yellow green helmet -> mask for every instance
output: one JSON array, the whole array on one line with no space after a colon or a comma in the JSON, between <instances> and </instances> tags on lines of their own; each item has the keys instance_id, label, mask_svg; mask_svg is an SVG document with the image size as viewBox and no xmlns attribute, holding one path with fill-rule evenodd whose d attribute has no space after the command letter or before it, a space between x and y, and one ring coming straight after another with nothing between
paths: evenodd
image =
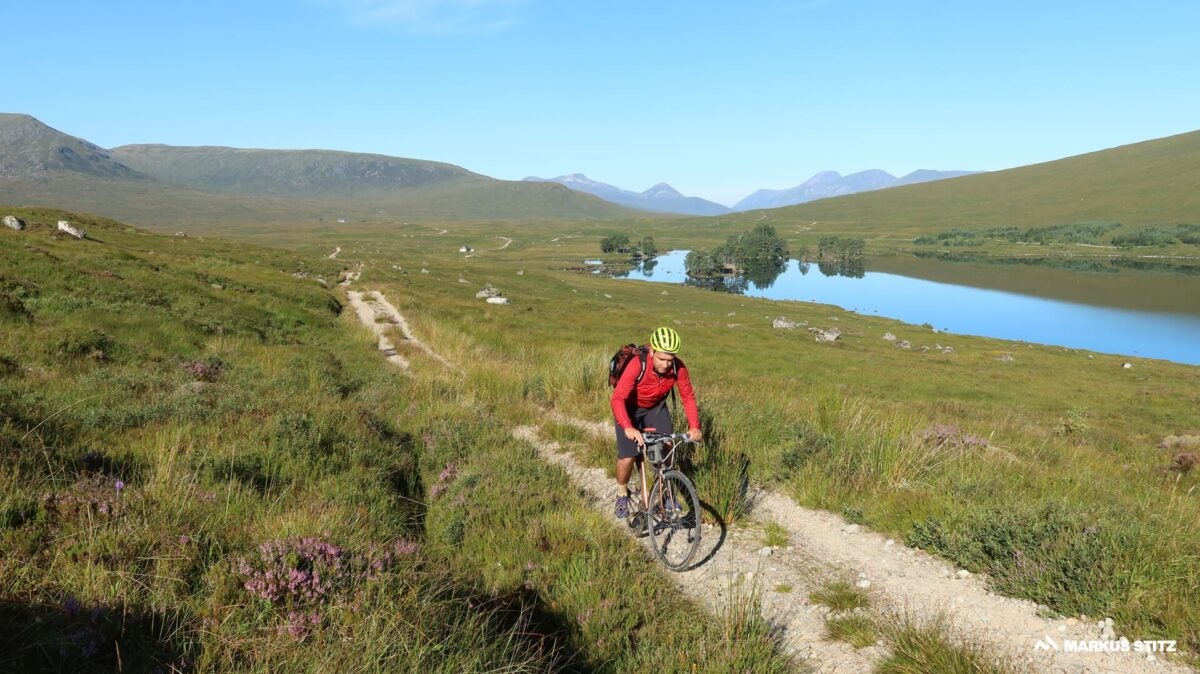
<instances>
[{"instance_id":1,"label":"yellow green helmet","mask_svg":"<svg viewBox=\"0 0 1200 674\"><path fill-rule=\"evenodd\" d=\"M680 338L676 331L668 327L660 327L653 332L650 341L650 345L654 350L673 354L678 352L680 344Z\"/></svg>"}]
</instances>

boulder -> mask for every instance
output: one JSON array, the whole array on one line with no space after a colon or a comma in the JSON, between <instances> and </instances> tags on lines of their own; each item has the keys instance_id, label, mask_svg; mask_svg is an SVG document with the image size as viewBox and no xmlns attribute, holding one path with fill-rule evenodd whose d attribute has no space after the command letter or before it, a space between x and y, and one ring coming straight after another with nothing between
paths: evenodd
<instances>
[{"instance_id":1,"label":"boulder","mask_svg":"<svg viewBox=\"0 0 1200 674\"><path fill-rule=\"evenodd\" d=\"M836 328L831 328L827 330L814 327L808 328L810 333L814 334L816 342L833 342L839 339L841 335L841 331Z\"/></svg>"},{"instance_id":2,"label":"boulder","mask_svg":"<svg viewBox=\"0 0 1200 674\"><path fill-rule=\"evenodd\" d=\"M496 304L501 305L508 304L509 302L508 298L504 297L489 297L485 300L489 304Z\"/></svg>"},{"instance_id":3,"label":"boulder","mask_svg":"<svg viewBox=\"0 0 1200 674\"><path fill-rule=\"evenodd\" d=\"M2 218L3 225L11 229L18 231L24 230L27 224L21 219L12 215L7 215Z\"/></svg>"},{"instance_id":4,"label":"boulder","mask_svg":"<svg viewBox=\"0 0 1200 674\"><path fill-rule=\"evenodd\" d=\"M901 340L894 345L897 347L903 349L911 349L911 343L906 340Z\"/></svg>"},{"instance_id":5,"label":"boulder","mask_svg":"<svg viewBox=\"0 0 1200 674\"><path fill-rule=\"evenodd\" d=\"M793 329L800 326L799 324L785 317L780 316L774 319L772 324L774 329Z\"/></svg>"},{"instance_id":6,"label":"boulder","mask_svg":"<svg viewBox=\"0 0 1200 674\"><path fill-rule=\"evenodd\" d=\"M57 222L57 230L64 232L77 239L85 239L86 235L84 231L65 220L61 220Z\"/></svg>"},{"instance_id":7,"label":"boulder","mask_svg":"<svg viewBox=\"0 0 1200 674\"><path fill-rule=\"evenodd\" d=\"M1009 353L1006 353L1001 355L996 359L1002 362L1014 362L1015 359L1013 355Z\"/></svg>"},{"instance_id":8,"label":"boulder","mask_svg":"<svg viewBox=\"0 0 1200 674\"><path fill-rule=\"evenodd\" d=\"M479 299L495 298L500 296L502 294L496 288L488 284L484 289L476 293L476 298Z\"/></svg>"},{"instance_id":9,"label":"boulder","mask_svg":"<svg viewBox=\"0 0 1200 674\"><path fill-rule=\"evenodd\" d=\"M1194 452L1182 452L1174 456L1171 469L1184 473L1187 473L1200 464L1200 453Z\"/></svg>"},{"instance_id":10,"label":"boulder","mask_svg":"<svg viewBox=\"0 0 1200 674\"><path fill-rule=\"evenodd\" d=\"M892 333L886 332L882 339L893 342L897 340L897 337Z\"/></svg>"}]
</instances>

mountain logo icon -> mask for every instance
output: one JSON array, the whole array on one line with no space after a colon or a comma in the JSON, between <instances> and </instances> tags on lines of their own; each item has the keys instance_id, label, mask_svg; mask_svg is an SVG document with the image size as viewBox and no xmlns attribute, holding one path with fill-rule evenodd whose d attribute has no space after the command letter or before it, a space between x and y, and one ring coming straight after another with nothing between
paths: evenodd
<instances>
[{"instance_id":1,"label":"mountain logo icon","mask_svg":"<svg viewBox=\"0 0 1200 674\"><path fill-rule=\"evenodd\" d=\"M1054 639L1047 635L1043 639L1039 639L1035 644L1034 650L1041 651L1059 651L1060 647Z\"/></svg>"}]
</instances>

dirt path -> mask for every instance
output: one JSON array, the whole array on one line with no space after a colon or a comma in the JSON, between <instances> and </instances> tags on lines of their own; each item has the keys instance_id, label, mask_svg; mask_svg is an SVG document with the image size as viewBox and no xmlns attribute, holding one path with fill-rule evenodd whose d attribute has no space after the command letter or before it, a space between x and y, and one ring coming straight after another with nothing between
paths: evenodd
<instances>
[{"instance_id":1,"label":"dirt path","mask_svg":"<svg viewBox=\"0 0 1200 674\"><path fill-rule=\"evenodd\" d=\"M1029 601L1002 597L988 591L982 578L958 570L941 560L845 521L832 513L804 508L779 492L759 489L754 495L753 519L780 524L788 533L789 547L764 548L761 533L752 528L705 528L696 568L673 575L681 591L719 613L727 608L731 596L752 587L760 593L762 615L779 630L786 651L821 673L868 672L886 653L885 645L856 649L842 642L826 639L824 623L828 610L807 600L809 592L834 580L846 580L868 589L875 612L900 614L918 622L942 616L962 643L984 645L1007 657L1012 664L1029 671L1069 674L1133 674L1150 671L1177 674L1195 674L1195 670L1134 652L1067 652L1066 640L1081 642L1102 639L1103 622L1046 619L1037 615L1037 606ZM611 513L615 489L605 470L583 466L557 443L542 439L537 428L524 425L513 430L513 436L531 443L545 461L562 468L601 512ZM380 332L394 324L409 341L449 368L450 363L414 338L400 313L377 292L351 292L351 301L360 319ZM550 420L572 425L601 437L611 435L610 425L548 412ZM1038 642L1055 644L1041 649Z\"/></svg>"},{"instance_id":2,"label":"dirt path","mask_svg":"<svg viewBox=\"0 0 1200 674\"><path fill-rule=\"evenodd\" d=\"M503 250L513 243L513 239L507 237L499 236L495 238L497 238L506 240L504 244L495 250Z\"/></svg>"},{"instance_id":3,"label":"dirt path","mask_svg":"<svg viewBox=\"0 0 1200 674\"><path fill-rule=\"evenodd\" d=\"M336 259L337 255L342 251L342 249L339 245L331 254L327 256L327 259Z\"/></svg>"}]
</instances>

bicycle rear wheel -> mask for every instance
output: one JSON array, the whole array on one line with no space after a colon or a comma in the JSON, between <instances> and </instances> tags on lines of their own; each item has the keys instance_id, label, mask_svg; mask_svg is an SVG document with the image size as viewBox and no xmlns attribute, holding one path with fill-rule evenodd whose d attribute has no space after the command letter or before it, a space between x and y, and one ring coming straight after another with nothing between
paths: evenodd
<instances>
[{"instance_id":1,"label":"bicycle rear wheel","mask_svg":"<svg viewBox=\"0 0 1200 674\"><path fill-rule=\"evenodd\" d=\"M664 473L661 480L656 481L651 493L650 501L648 531L655 555L669 570L678 571L684 569L691 560L699 545L701 537L701 521L699 500L694 486L684 474L676 470L669 470Z\"/></svg>"}]
</instances>

